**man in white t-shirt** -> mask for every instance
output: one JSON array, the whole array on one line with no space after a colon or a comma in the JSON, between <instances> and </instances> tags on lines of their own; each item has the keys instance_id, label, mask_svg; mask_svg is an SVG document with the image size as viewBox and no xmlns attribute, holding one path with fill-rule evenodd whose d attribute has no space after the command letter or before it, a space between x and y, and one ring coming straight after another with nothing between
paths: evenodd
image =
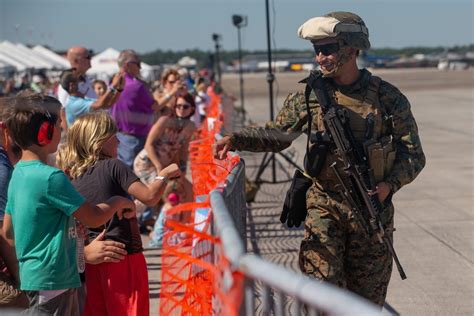
<instances>
[{"instance_id":1,"label":"man in white t-shirt","mask_svg":"<svg viewBox=\"0 0 474 316\"><path fill-rule=\"evenodd\" d=\"M91 59L92 57L91 52L84 47L80 46L74 46L68 49L67 58L71 66L71 69L65 71L61 76L62 76L67 72L72 72L79 80L79 85L78 89L81 94L88 98L96 99L97 97L92 84L92 80L84 74L91 68ZM61 111L62 121L65 125L66 120L63 112L68 102L69 97L69 93L59 85L57 93L58 99L64 108ZM63 129L67 128L63 125Z\"/></svg>"},{"instance_id":2,"label":"man in white t-shirt","mask_svg":"<svg viewBox=\"0 0 474 316\"><path fill-rule=\"evenodd\" d=\"M89 50L84 47L80 46L73 46L68 50L67 54L67 58L71 65L71 69L66 71L73 71L76 77L80 78L79 91L84 95L89 98L98 98L93 88L92 84L92 80L85 75L87 71L91 68L91 60L92 56ZM67 99L70 95L60 85L58 88L58 99L64 107L67 103Z\"/></svg>"}]
</instances>

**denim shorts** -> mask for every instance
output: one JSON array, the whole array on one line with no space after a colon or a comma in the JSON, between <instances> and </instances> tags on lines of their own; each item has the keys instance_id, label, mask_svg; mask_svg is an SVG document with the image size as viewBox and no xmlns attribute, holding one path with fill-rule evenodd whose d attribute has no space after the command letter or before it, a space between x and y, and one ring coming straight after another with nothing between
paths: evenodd
<instances>
[{"instance_id":1,"label":"denim shorts","mask_svg":"<svg viewBox=\"0 0 474 316\"><path fill-rule=\"evenodd\" d=\"M131 168L133 168L133 163L135 158L138 154L144 147L146 139L146 136L136 136L119 132L117 133L117 137L120 142L118 146L118 159L125 163L125 164Z\"/></svg>"}]
</instances>

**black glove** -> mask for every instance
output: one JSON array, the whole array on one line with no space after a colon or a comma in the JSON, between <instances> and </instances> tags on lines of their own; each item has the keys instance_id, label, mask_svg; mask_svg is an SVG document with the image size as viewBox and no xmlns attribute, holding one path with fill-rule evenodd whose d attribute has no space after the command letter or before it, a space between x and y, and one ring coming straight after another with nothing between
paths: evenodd
<instances>
[{"instance_id":1,"label":"black glove","mask_svg":"<svg viewBox=\"0 0 474 316\"><path fill-rule=\"evenodd\" d=\"M283 206L282 212L280 218L281 223L287 223L288 227L299 227L305 219L307 214L306 203L306 193L312 184L312 180L306 177L301 171L297 169L294 174L291 184L286 196Z\"/></svg>"}]
</instances>

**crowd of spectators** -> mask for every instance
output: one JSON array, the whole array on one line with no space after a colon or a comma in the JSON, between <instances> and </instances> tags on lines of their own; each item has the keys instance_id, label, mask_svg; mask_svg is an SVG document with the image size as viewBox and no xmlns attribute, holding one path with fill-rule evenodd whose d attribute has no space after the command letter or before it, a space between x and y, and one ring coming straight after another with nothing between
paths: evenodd
<instances>
[{"instance_id":1,"label":"crowd of spectators","mask_svg":"<svg viewBox=\"0 0 474 316\"><path fill-rule=\"evenodd\" d=\"M206 107L210 101L207 93L212 85L207 73L169 68L164 71L159 82L146 83L140 75L141 60L134 50L123 50L118 57L119 72L108 82L87 77L91 58L90 51L80 46L73 46L66 53L72 68L63 72L55 83L44 76L23 77L21 86L10 81L1 83L0 119L0 308L9 307L32 314L53 315L149 315L147 267L144 258L141 234L152 231L150 247L160 247L163 234L164 212L179 203L193 200L192 184L187 174L188 148L197 128L206 116Z\"/></svg>"}]
</instances>

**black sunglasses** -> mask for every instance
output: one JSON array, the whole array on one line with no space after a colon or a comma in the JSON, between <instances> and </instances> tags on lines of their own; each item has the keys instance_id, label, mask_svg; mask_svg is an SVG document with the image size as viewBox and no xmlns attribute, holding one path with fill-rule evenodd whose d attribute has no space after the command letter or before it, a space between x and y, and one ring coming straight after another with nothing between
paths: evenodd
<instances>
[{"instance_id":1,"label":"black sunglasses","mask_svg":"<svg viewBox=\"0 0 474 316\"><path fill-rule=\"evenodd\" d=\"M329 44L321 45L317 45L313 44L314 52L315 50L316 55L318 55L321 53L326 56L330 55L339 51L340 50L340 46L339 43L331 43Z\"/></svg>"},{"instance_id":2,"label":"black sunglasses","mask_svg":"<svg viewBox=\"0 0 474 316\"><path fill-rule=\"evenodd\" d=\"M189 104L176 104L176 108L181 108L185 110L190 109L191 107L191 105Z\"/></svg>"},{"instance_id":3,"label":"black sunglasses","mask_svg":"<svg viewBox=\"0 0 474 316\"><path fill-rule=\"evenodd\" d=\"M93 55L93 51L92 50L88 50L87 53L88 54L83 57L85 59L91 60Z\"/></svg>"}]
</instances>

